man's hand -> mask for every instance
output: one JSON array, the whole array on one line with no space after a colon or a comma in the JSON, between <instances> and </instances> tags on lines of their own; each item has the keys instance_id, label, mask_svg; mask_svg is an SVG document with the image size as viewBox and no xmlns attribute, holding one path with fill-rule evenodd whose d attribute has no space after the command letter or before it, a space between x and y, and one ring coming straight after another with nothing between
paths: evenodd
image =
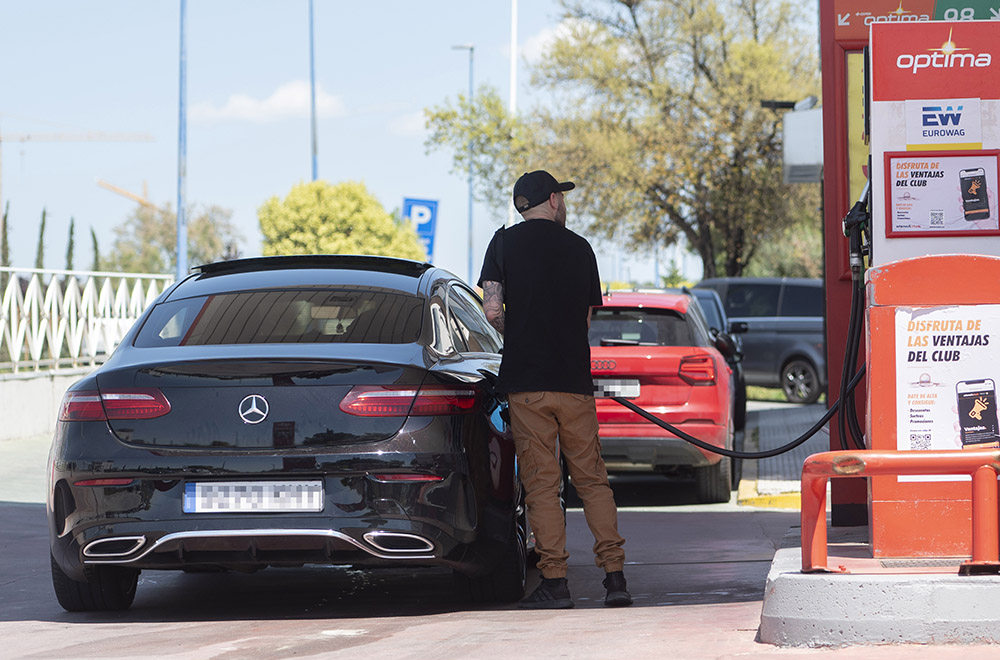
<instances>
[{"instance_id":1,"label":"man's hand","mask_svg":"<svg viewBox=\"0 0 1000 660\"><path fill-rule=\"evenodd\" d=\"M484 312L489 323L503 335L505 325L504 320L503 295L503 288L502 283L493 281L484 281L483 286Z\"/></svg>"}]
</instances>

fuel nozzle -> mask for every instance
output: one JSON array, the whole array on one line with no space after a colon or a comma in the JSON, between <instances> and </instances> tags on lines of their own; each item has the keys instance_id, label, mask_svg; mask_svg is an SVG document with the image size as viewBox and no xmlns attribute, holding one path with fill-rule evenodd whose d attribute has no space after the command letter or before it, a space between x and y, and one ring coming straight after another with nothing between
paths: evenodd
<instances>
[{"instance_id":1,"label":"fuel nozzle","mask_svg":"<svg viewBox=\"0 0 1000 660\"><path fill-rule=\"evenodd\" d=\"M870 222L869 203L870 182L867 182L859 199L852 207L843 220L843 234L849 238L849 263L852 273L852 277L855 281L859 281L864 268L864 257L867 253L863 238L867 231Z\"/></svg>"}]
</instances>

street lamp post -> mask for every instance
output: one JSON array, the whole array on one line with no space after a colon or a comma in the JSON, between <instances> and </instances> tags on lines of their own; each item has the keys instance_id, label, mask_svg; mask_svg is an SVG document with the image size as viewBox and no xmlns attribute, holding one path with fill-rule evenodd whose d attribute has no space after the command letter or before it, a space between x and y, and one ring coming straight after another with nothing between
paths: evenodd
<instances>
[{"instance_id":1,"label":"street lamp post","mask_svg":"<svg viewBox=\"0 0 1000 660\"><path fill-rule=\"evenodd\" d=\"M472 165L474 154L472 143L470 138L468 170L468 229L467 233L468 243L468 276L467 281L471 286L475 283L473 276L473 255L474 251L473 218L473 170ZM469 56L469 99L470 109L474 100L474 80L473 76L474 44L464 44L451 47L456 50L468 50Z\"/></svg>"},{"instance_id":2,"label":"street lamp post","mask_svg":"<svg viewBox=\"0 0 1000 660\"><path fill-rule=\"evenodd\" d=\"M180 35L179 58L179 119L178 142L178 184L176 220L176 278L178 282L188 274L187 225L185 210L186 158L186 55L185 38L186 16L186 0L180 0Z\"/></svg>"},{"instance_id":3,"label":"street lamp post","mask_svg":"<svg viewBox=\"0 0 1000 660\"><path fill-rule=\"evenodd\" d=\"M314 45L314 23L313 0L309 0L309 38L310 60L310 98L311 120L311 150L312 180L316 181L318 177L317 156L317 136L316 117L315 84Z\"/></svg>"}]
</instances>

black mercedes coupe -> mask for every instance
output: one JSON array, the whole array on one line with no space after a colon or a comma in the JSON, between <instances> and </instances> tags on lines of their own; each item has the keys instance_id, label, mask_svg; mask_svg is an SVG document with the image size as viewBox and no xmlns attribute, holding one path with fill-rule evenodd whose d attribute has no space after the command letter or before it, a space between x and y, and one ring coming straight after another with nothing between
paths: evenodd
<instances>
[{"instance_id":1,"label":"black mercedes coupe","mask_svg":"<svg viewBox=\"0 0 1000 660\"><path fill-rule=\"evenodd\" d=\"M512 601L523 595L528 533L512 438L492 386L499 368L501 339L485 319L479 297L457 277L429 264L382 257L342 256L291 256L243 259L206 265L167 290L140 318L105 364L72 386L62 402L49 461L48 515L53 583L59 603L69 611L126 609L132 604L140 570L243 570L312 564L349 565L357 568L399 566L452 568L469 599Z\"/></svg>"}]
</instances>

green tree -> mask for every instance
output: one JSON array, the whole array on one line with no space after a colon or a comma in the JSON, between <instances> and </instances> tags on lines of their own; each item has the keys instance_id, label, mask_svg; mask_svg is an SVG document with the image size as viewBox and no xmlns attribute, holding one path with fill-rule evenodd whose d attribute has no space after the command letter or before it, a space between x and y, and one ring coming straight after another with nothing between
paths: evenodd
<instances>
[{"instance_id":1,"label":"green tree","mask_svg":"<svg viewBox=\"0 0 1000 660\"><path fill-rule=\"evenodd\" d=\"M43 207L41 218L35 263L34 267L37 269L44 269L44 237L46 222L46 211Z\"/></svg>"},{"instance_id":2,"label":"green tree","mask_svg":"<svg viewBox=\"0 0 1000 660\"><path fill-rule=\"evenodd\" d=\"M66 257L66 270L73 270L74 260L75 236L75 220L71 217L68 234Z\"/></svg>"},{"instance_id":3,"label":"green tree","mask_svg":"<svg viewBox=\"0 0 1000 660\"><path fill-rule=\"evenodd\" d=\"M102 262L105 269L120 272L161 273L173 273L176 267L176 214L170 207L160 208L140 206L120 225L114 229L115 236L110 253ZM189 262L192 266L221 260L243 239L230 220L232 211L215 206L210 206L197 212L189 212L188 235ZM94 241L95 263L98 259L96 237L92 234Z\"/></svg>"},{"instance_id":4,"label":"green tree","mask_svg":"<svg viewBox=\"0 0 1000 660\"><path fill-rule=\"evenodd\" d=\"M759 277L797 277L820 278L823 273L823 246L822 221L820 209L821 189L820 184L795 184L793 190L794 206L798 209L792 223L768 234L766 239L759 244L753 260L744 271L744 275Z\"/></svg>"},{"instance_id":5,"label":"green tree","mask_svg":"<svg viewBox=\"0 0 1000 660\"><path fill-rule=\"evenodd\" d=\"M799 99L819 92L815 37L805 34L802 9L786 0L563 0L566 33L557 39L533 71L532 83L548 93L545 105L521 119L531 140L531 167L543 167L580 184L570 197L571 214L582 215L593 233L627 238L632 249L673 243L680 234L703 261L705 276L742 274L760 244L781 233L798 215L797 198L781 180L781 113L760 107L764 99ZM484 113L461 104L428 110L430 148L454 148L457 170L478 130L472 128Z\"/></svg>"},{"instance_id":6,"label":"green tree","mask_svg":"<svg viewBox=\"0 0 1000 660\"><path fill-rule=\"evenodd\" d=\"M511 203L511 187L518 176L526 171L538 169L534 164L537 153L534 134L536 124L510 116L497 91L491 87L483 87L477 93L474 100L459 94L456 104L426 109L425 116L430 133L425 143L428 152L446 145L455 148L452 172L467 175L471 167L475 200L485 203L495 220L506 219L507 210Z\"/></svg>"},{"instance_id":7,"label":"green tree","mask_svg":"<svg viewBox=\"0 0 1000 660\"><path fill-rule=\"evenodd\" d=\"M395 220L361 182L342 182L334 185L324 181L296 184L282 201L276 195L267 200L258 211L259 224L264 237L263 255L310 254L343 254L380 255L419 260L427 259L426 252L411 225Z\"/></svg>"},{"instance_id":8,"label":"green tree","mask_svg":"<svg viewBox=\"0 0 1000 660\"><path fill-rule=\"evenodd\" d=\"M90 232L92 243L92 271L100 271L102 263L101 261L98 241L96 233L91 226Z\"/></svg>"}]
</instances>

